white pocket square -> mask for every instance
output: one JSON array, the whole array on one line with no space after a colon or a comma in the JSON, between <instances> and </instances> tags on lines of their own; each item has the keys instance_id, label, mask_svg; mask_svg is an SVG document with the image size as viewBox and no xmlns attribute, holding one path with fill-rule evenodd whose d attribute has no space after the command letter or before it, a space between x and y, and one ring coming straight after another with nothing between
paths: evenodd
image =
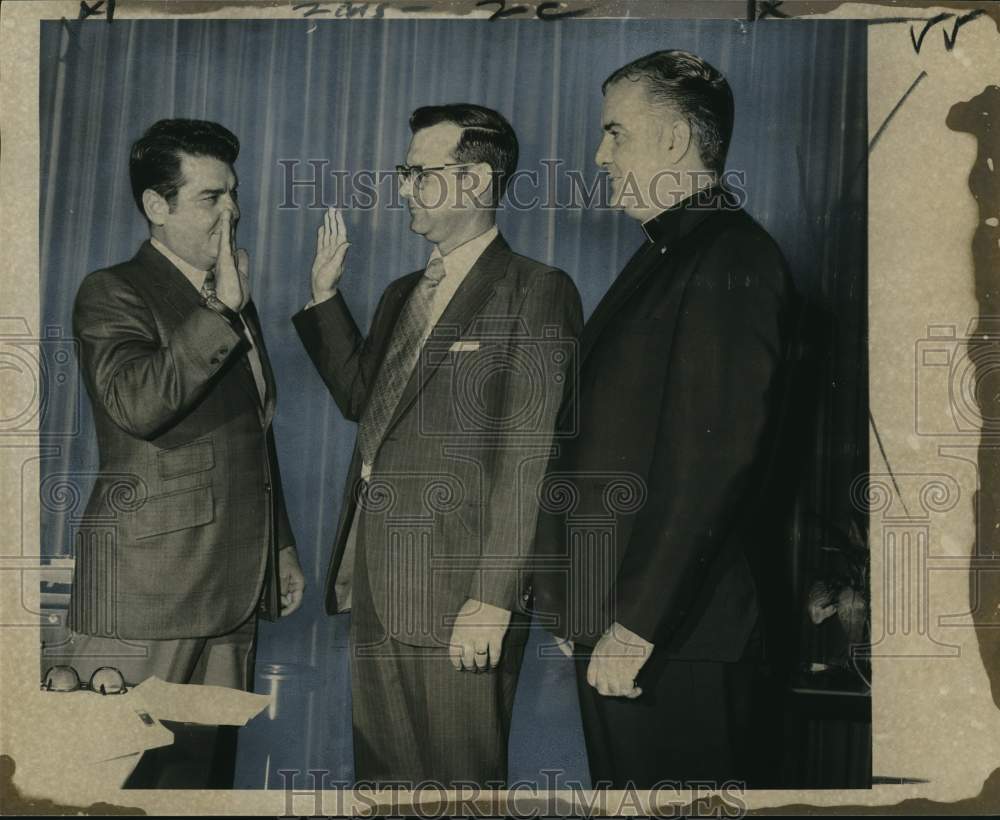
<instances>
[{"instance_id":1,"label":"white pocket square","mask_svg":"<svg viewBox=\"0 0 1000 820\"><path fill-rule=\"evenodd\" d=\"M461 340L453 343L449 350L454 353L461 352L468 352L480 350L480 341L475 341Z\"/></svg>"}]
</instances>

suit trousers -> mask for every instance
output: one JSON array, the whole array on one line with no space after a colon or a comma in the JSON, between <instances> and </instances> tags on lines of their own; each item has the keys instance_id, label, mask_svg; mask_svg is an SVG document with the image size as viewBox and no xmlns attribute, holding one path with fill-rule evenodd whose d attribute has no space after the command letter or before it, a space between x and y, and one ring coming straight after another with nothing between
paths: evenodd
<instances>
[{"instance_id":1,"label":"suit trousers","mask_svg":"<svg viewBox=\"0 0 1000 820\"><path fill-rule=\"evenodd\" d=\"M72 633L67 652L47 653L52 664L72 664L83 682L100 666L111 666L119 669L131 687L151 676L173 683L223 686L252 692L256 647L257 617L255 613L234 631L215 637L162 640L121 640L108 637ZM235 774L237 727L201 725L165 722L165 726L174 733L174 745L146 751L125 784L125 788L232 788Z\"/></svg>"},{"instance_id":2,"label":"suit trousers","mask_svg":"<svg viewBox=\"0 0 1000 820\"><path fill-rule=\"evenodd\" d=\"M363 535L359 539L354 564L350 637L355 778L359 783L394 783L412 787L425 781L446 785L459 781L499 785L506 782L508 743L515 690L527 635L525 619L513 616L497 668L485 672L457 671L451 664L447 646L435 647L414 646L397 641L387 634L374 607L369 582Z\"/></svg>"},{"instance_id":3,"label":"suit trousers","mask_svg":"<svg viewBox=\"0 0 1000 820\"><path fill-rule=\"evenodd\" d=\"M721 784L734 781L755 788L775 782L782 726L776 691L767 666L755 660L730 663L707 661L660 660L654 678L636 679L644 694L634 699L602 696L585 681L591 650L580 646L575 659L579 697L593 787L648 789L665 782Z\"/></svg>"}]
</instances>

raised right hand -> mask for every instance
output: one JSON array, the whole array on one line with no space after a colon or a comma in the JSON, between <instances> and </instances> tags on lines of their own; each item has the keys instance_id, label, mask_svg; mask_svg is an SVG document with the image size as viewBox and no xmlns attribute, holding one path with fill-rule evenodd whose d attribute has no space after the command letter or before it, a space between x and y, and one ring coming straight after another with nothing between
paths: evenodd
<instances>
[{"instance_id":1,"label":"raised right hand","mask_svg":"<svg viewBox=\"0 0 1000 820\"><path fill-rule=\"evenodd\" d=\"M235 238L234 234L236 217L233 210L229 209L221 215L218 252L216 264L216 296L229 308L238 313L244 308L250 298L249 265L249 256L245 249L235 247Z\"/></svg>"},{"instance_id":2,"label":"raised right hand","mask_svg":"<svg viewBox=\"0 0 1000 820\"><path fill-rule=\"evenodd\" d=\"M346 229L341 212L331 207L325 213L323 223L318 229L316 254L311 271L311 280L312 294L314 302L320 302L332 296L336 290L343 272L345 254L350 245L346 236Z\"/></svg>"}]
</instances>

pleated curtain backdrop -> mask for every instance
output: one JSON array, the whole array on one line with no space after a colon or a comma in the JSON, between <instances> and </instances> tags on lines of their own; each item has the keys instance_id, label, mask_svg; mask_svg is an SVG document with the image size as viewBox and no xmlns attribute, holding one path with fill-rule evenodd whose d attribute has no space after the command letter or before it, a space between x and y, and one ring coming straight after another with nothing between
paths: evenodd
<instances>
[{"instance_id":1,"label":"pleated curtain backdrop","mask_svg":"<svg viewBox=\"0 0 1000 820\"><path fill-rule=\"evenodd\" d=\"M242 787L283 786L278 769L328 769L333 780L350 778L350 709L345 627L323 613L321 593L355 429L342 419L299 344L289 319L309 298L309 272L320 211L307 187L295 188L296 207L285 207L289 167L300 181L320 166L327 175L327 198L334 199L333 170L391 169L406 156L409 112L420 105L466 101L496 108L511 120L521 143L521 168L546 173L542 160L559 160L591 182L600 130L601 81L618 66L659 48L692 50L726 73L737 101L737 120L728 166L746 173L747 209L773 234L788 258L801 291L824 311L836 342L824 366L832 382L823 399L809 496L833 512L847 512L846 490L864 450L864 411L866 59L863 23L611 21L311 20L296 21L188 21L42 22L40 56L41 192L40 214L42 327L70 336L72 302L86 273L131 257L148 231L131 198L127 170L129 146L153 121L169 117L206 118L225 124L241 138L239 244L250 252L253 290L278 382L279 401L275 426L288 506L310 589L300 613L260 629L258 687L280 687L280 719L256 722L243 733L238 781ZM589 313L642 238L637 222L609 209L539 208L501 212L500 227L515 250L563 268L575 279ZM529 648L515 715L511 778L545 782L540 769L554 766L587 783L585 761L569 665L536 658L537 635ZM42 452L43 553L57 556L71 552L72 529L97 467L96 444L81 383L73 380L50 396L43 422L48 435L78 426L81 432ZM359 325L365 329L381 293L392 279L423 266L431 247L409 231L406 210L349 208L345 219L352 244L342 289ZM66 477L79 503L45 495Z\"/></svg>"}]
</instances>

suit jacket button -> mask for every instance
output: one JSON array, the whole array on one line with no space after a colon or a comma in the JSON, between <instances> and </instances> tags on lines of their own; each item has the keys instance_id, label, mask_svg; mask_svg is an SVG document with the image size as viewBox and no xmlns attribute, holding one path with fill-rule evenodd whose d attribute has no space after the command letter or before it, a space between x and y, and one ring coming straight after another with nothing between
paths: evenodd
<instances>
[{"instance_id":1,"label":"suit jacket button","mask_svg":"<svg viewBox=\"0 0 1000 820\"><path fill-rule=\"evenodd\" d=\"M265 494L266 493L270 493L271 491L271 485L269 482L265 482L264 487Z\"/></svg>"}]
</instances>

